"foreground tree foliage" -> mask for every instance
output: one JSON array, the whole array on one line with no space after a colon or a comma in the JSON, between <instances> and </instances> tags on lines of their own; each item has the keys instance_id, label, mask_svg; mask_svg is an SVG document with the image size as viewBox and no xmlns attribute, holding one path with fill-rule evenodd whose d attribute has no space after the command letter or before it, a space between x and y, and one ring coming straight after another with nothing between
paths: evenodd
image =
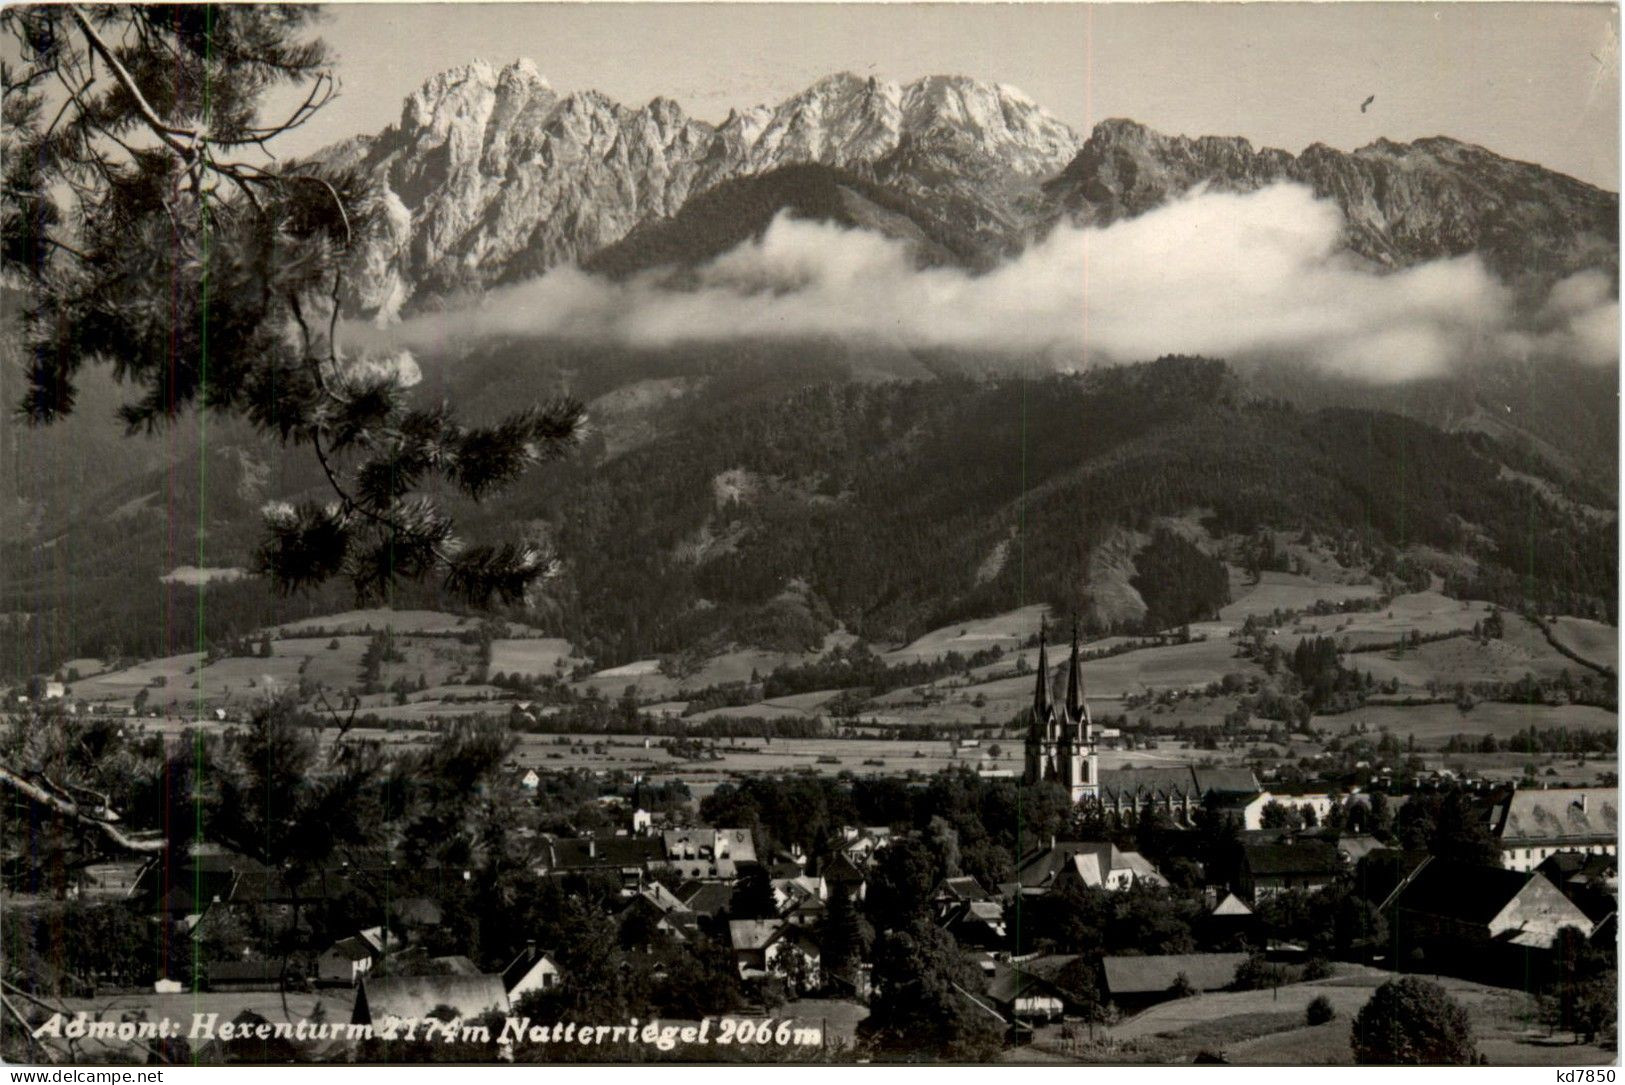
<instances>
[{"instance_id":1,"label":"foreground tree foliage","mask_svg":"<svg viewBox=\"0 0 1625 1085\"><path fill-rule=\"evenodd\" d=\"M1352 1026L1351 1043L1357 1063L1387 1065L1472 1065L1478 1058L1466 1010L1439 985L1412 975L1382 984L1356 1016Z\"/></svg>"},{"instance_id":2,"label":"foreground tree foliage","mask_svg":"<svg viewBox=\"0 0 1625 1085\"><path fill-rule=\"evenodd\" d=\"M436 479L475 501L572 446L583 418L579 404L563 400L519 412L493 425L464 425L447 404L415 405L407 394L419 376L410 355L382 356L346 349L341 342L345 273L376 221L374 201L361 176L317 162L277 159L271 146L279 135L307 123L337 92L323 44L306 35L317 9L301 5L11 6L0 17L20 62L3 70L4 196L0 219L4 270L28 288L24 322L30 360L19 414L31 424L46 425L72 412L83 366L104 365L136 394L119 412L128 430L152 432L197 408L244 420L286 446L308 446L335 492L333 501L267 505L258 566L288 592L345 576L361 598L381 598L396 581L439 578L453 594L474 602L521 600L557 563L536 539L469 545L423 488ZM300 105L287 117L260 118L265 92L287 84L306 89Z\"/></svg>"}]
</instances>

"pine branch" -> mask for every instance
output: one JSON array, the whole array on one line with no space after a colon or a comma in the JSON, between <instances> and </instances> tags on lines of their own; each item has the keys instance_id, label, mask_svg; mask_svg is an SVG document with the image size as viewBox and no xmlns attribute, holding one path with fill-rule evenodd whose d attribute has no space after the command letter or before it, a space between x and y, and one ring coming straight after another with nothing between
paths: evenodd
<instances>
[{"instance_id":1,"label":"pine branch","mask_svg":"<svg viewBox=\"0 0 1625 1085\"><path fill-rule=\"evenodd\" d=\"M140 854L162 853L167 847L167 841L162 838L154 840L136 840L126 835L114 824L96 818L84 812L77 803L57 796L21 777L5 766L0 764L0 784L20 793L27 798L83 825L97 829L114 844L123 850Z\"/></svg>"}]
</instances>

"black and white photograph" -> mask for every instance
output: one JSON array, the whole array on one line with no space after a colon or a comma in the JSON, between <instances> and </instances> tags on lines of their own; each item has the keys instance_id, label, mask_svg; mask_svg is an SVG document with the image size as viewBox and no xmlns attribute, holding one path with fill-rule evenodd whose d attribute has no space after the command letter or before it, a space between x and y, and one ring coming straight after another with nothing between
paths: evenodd
<instances>
[{"instance_id":1,"label":"black and white photograph","mask_svg":"<svg viewBox=\"0 0 1625 1085\"><path fill-rule=\"evenodd\" d=\"M0 1048L11 1081L156 1083L209 1068L621 1065L1124 1067L1509 1067L1606 1084L1619 1062L1620 12L1603 2L582 3L8 3L0 7Z\"/></svg>"}]
</instances>

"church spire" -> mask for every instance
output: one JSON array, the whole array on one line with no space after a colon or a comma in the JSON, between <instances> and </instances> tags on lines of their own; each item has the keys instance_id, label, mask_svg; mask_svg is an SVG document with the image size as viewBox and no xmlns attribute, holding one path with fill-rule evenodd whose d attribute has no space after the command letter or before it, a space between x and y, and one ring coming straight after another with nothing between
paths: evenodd
<instances>
[{"instance_id":1,"label":"church spire","mask_svg":"<svg viewBox=\"0 0 1625 1085\"><path fill-rule=\"evenodd\" d=\"M1080 657L1077 622L1074 618L1065 705L1065 718L1069 726L1074 726L1083 720L1086 712L1081 673Z\"/></svg>"},{"instance_id":2,"label":"church spire","mask_svg":"<svg viewBox=\"0 0 1625 1085\"><path fill-rule=\"evenodd\" d=\"M1036 676L1036 684L1033 708L1035 726L1044 726L1051 717L1052 711L1050 700L1046 639L1047 623L1041 620L1040 640Z\"/></svg>"}]
</instances>

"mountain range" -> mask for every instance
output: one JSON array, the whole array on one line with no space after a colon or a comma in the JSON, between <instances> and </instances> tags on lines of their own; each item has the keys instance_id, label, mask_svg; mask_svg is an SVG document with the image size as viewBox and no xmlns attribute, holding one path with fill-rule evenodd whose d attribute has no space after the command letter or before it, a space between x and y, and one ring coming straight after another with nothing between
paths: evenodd
<instances>
[{"instance_id":1,"label":"mountain range","mask_svg":"<svg viewBox=\"0 0 1625 1085\"><path fill-rule=\"evenodd\" d=\"M594 92L559 93L525 60L502 67L480 62L437 75L406 100L396 125L330 148L322 157L363 170L377 183L387 220L351 288L356 308L388 318L570 262L586 262L639 227L673 217L696 197L723 183L806 163L836 167L911 202L917 223L972 267L985 267L1063 221L1101 225L1148 211L1199 187L1245 193L1278 181L1302 182L1343 210L1350 250L1389 268L1476 250L1507 279L1556 277L1593 266L1617 275L1618 194L1442 136L1404 144L1383 140L1348 153L1318 143L1295 155L1231 137L1165 136L1129 120L1103 120L1085 140L1015 88L944 75L902 84L840 72L775 105L733 112L718 126L695 119L666 97L632 109Z\"/></svg>"},{"instance_id":2,"label":"mountain range","mask_svg":"<svg viewBox=\"0 0 1625 1085\"><path fill-rule=\"evenodd\" d=\"M1206 510L1214 541L1259 525L1346 533L1390 565L1407 555L1487 597L1604 615L1615 594L1618 369L1568 361L1491 361L1403 384L1375 385L1304 368L1175 360L1111 375L1014 380L1008 358L835 339L659 347L496 338L419 355L425 393L450 398L475 419L557 390L587 398L597 433L576 463L539 472L492 508L460 510L478 531L531 522L573 554L553 605L561 629L606 664L702 642L779 640L836 623L884 640L1034 597L1077 607L1096 590L1097 554L1118 553L1113 583L1127 583L1150 520ZM1602 272L1618 295L1618 195L1445 137L1340 151L1317 144L1296 155L1233 138L1165 136L1129 120L1103 121L1084 139L1015 89L952 76L897 83L837 73L784 101L706 124L663 97L633 109L591 92L560 93L525 61L502 67L479 62L437 75L404 102L400 122L322 153L373 178L386 214L349 283L352 314L382 322L475 302L484 291L572 263L609 280L660 271L671 284L791 215L903 241L919 265L983 273L1064 225L1101 226L1137 217L1198 189L1246 193L1283 180L1304 184L1342 209L1346 257L1379 272L1474 252L1525 300L1578 271ZM163 577L180 565L246 566L265 499L322 492L314 466L234 424L184 422L158 439L125 439L109 420L120 390L101 374L83 384L78 414L44 431L8 425L0 460L6 515L0 517L0 663L15 674L75 656L177 651L197 636L198 592ZM342 591L280 602L253 580L208 587L210 638L343 605ZM1091 616L1124 627L1181 613L1177 598ZM1028 582L1005 560L1017 522L1027 526ZM1413 462L1437 476L1418 487Z\"/></svg>"}]
</instances>

